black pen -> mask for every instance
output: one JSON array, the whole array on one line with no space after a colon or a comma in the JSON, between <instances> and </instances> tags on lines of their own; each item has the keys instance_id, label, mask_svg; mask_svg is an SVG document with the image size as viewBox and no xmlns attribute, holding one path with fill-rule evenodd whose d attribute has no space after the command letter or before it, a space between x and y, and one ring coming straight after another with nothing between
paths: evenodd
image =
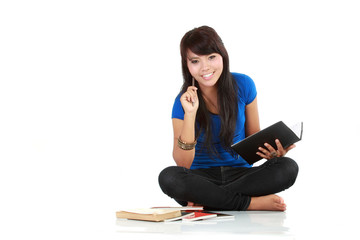
<instances>
[{"instance_id":1,"label":"black pen","mask_svg":"<svg viewBox=\"0 0 360 240\"><path fill-rule=\"evenodd\" d=\"M193 77L192 80L192 86L195 86L195 81ZM192 100L192 106L194 106L194 102Z\"/></svg>"}]
</instances>

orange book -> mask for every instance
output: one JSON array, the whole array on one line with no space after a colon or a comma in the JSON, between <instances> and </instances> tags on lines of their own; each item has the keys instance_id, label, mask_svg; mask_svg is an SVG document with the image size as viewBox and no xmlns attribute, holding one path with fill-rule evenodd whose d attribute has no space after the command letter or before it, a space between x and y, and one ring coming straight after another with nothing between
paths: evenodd
<instances>
[{"instance_id":1,"label":"orange book","mask_svg":"<svg viewBox=\"0 0 360 240\"><path fill-rule=\"evenodd\" d=\"M133 209L135 210L124 211L120 211L116 212L116 217L118 218L122 218L136 220L151 221L158 222L163 221L167 219L175 218L181 216L181 211L179 210L167 209Z\"/></svg>"}]
</instances>

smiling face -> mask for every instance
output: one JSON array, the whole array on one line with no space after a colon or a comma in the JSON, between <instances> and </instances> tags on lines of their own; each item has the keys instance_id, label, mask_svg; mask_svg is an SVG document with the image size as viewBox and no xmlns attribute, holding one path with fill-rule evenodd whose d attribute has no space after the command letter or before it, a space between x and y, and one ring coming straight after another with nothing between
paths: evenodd
<instances>
[{"instance_id":1,"label":"smiling face","mask_svg":"<svg viewBox=\"0 0 360 240\"><path fill-rule=\"evenodd\" d=\"M221 55L217 53L213 53L208 55L198 55L194 53L189 49L187 52L187 66L191 75L195 78L201 88L214 87L219 79L222 73L223 69L223 59Z\"/></svg>"}]
</instances>

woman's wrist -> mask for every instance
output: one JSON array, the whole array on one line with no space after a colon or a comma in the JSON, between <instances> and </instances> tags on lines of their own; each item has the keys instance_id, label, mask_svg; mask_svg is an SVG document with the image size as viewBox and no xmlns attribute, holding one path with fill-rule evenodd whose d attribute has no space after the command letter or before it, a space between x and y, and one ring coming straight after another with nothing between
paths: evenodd
<instances>
[{"instance_id":1,"label":"woman's wrist","mask_svg":"<svg viewBox=\"0 0 360 240\"><path fill-rule=\"evenodd\" d=\"M193 142L186 142L181 139L181 136L179 136L178 140L178 144L177 144L179 148L181 148L183 150L191 150L195 148L197 142L196 140Z\"/></svg>"},{"instance_id":2,"label":"woman's wrist","mask_svg":"<svg viewBox=\"0 0 360 240\"><path fill-rule=\"evenodd\" d=\"M196 117L196 112L185 112L184 115L184 121L193 121L191 122L195 123Z\"/></svg>"},{"instance_id":3,"label":"woman's wrist","mask_svg":"<svg viewBox=\"0 0 360 240\"><path fill-rule=\"evenodd\" d=\"M184 120L182 130L180 136L181 136L181 140L188 143L191 143L195 141L195 123L196 115L188 114L185 113L184 118Z\"/></svg>"}]
</instances>

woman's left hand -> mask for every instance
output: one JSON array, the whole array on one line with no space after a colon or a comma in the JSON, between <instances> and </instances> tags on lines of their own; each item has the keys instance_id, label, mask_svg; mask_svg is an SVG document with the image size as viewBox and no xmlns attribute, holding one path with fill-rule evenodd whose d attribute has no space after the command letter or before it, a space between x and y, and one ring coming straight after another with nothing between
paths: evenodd
<instances>
[{"instance_id":1,"label":"woman's left hand","mask_svg":"<svg viewBox=\"0 0 360 240\"><path fill-rule=\"evenodd\" d=\"M295 148L295 146L294 144L289 146L288 148L284 149L282 145L278 139L275 140L275 141L277 148L277 150L274 149L270 144L266 143L264 145L266 148L259 147L259 152L255 153L258 155L266 159L271 159L275 157L281 157L285 156L288 151L294 148Z\"/></svg>"}]
</instances>

